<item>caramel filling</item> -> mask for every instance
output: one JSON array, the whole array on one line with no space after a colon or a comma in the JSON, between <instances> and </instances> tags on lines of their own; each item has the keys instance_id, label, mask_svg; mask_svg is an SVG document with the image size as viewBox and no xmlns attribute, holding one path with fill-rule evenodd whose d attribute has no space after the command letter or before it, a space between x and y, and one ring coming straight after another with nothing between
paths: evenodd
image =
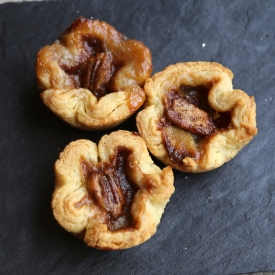
<instances>
[{"instance_id":1,"label":"caramel filling","mask_svg":"<svg viewBox=\"0 0 275 275\"><path fill-rule=\"evenodd\" d=\"M89 57L86 67L83 73L81 86L88 89L93 92L93 93L98 99L110 92L110 89L108 85L112 77L114 72L114 68L112 64L112 56L110 52L100 53Z\"/></svg>"},{"instance_id":2,"label":"caramel filling","mask_svg":"<svg viewBox=\"0 0 275 275\"><path fill-rule=\"evenodd\" d=\"M112 92L111 79L119 66L118 62L115 62L114 58L102 39L95 37L91 34L82 37L81 45L74 45L81 47L82 51L78 62L73 66L69 65L63 59L61 66L65 73L70 76L73 81L75 88L85 88L89 90L99 99L105 95ZM86 28L92 21L80 17L72 23L70 27L65 30L59 37L60 43L63 44L69 43L66 40L68 35L75 32L76 28L80 32ZM76 33L76 37L80 34Z\"/></svg>"},{"instance_id":3,"label":"caramel filling","mask_svg":"<svg viewBox=\"0 0 275 275\"><path fill-rule=\"evenodd\" d=\"M88 188L90 198L93 202L103 214L102 217L107 224L109 230L113 231L116 230L134 226L131 211L131 206L136 192L138 188L128 175L129 165L127 160L132 151L124 147L118 147L116 150L114 155L108 163L100 163L95 166L89 167ZM85 174L88 171L84 171Z\"/></svg>"},{"instance_id":4,"label":"caramel filling","mask_svg":"<svg viewBox=\"0 0 275 275\"><path fill-rule=\"evenodd\" d=\"M147 49L142 43L129 39L107 24L97 22L80 17L72 23L70 27L62 33L59 37L60 44L65 45L72 53L75 59L67 61L65 54L59 61L61 69L71 78L71 86L74 88L84 88L90 90L94 95L98 99L110 93L119 91L133 84L144 85L144 81L149 77L151 70L150 54L148 53ZM126 64L132 64L129 66ZM124 68L121 72L122 67Z\"/></svg>"},{"instance_id":5,"label":"caramel filling","mask_svg":"<svg viewBox=\"0 0 275 275\"><path fill-rule=\"evenodd\" d=\"M211 87L203 86L205 85L193 86L187 86L181 85L178 91L169 91L164 99L165 110L164 115L160 120L159 127L161 129L165 146L171 162L175 163L179 165L183 165L182 160L186 157L190 157L198 161L201 155L202 155L205 142L213 135L222 130L230 127L231 120L231 116L230 112L218 112L211 108L208 102L208 93Z\"/></svg>"},{"instance_id":6,"label":"caramel filling","mask_svg":"<svg viewBox=\"0 0 275 275\"><path fill-rule=\"evenodd\" d=\"M102 52L97 44L95 49L89 48L91 51L88 58L83 63L79 63L77 66L71 67L62 66L62 69L70 76L74 83L75 88L85 88L89 90L99 99L112 91L111 80L114 74L117 69L113 63L113 57L109 51L105 52L102 49Z\"/></svg>"}]
</instances>

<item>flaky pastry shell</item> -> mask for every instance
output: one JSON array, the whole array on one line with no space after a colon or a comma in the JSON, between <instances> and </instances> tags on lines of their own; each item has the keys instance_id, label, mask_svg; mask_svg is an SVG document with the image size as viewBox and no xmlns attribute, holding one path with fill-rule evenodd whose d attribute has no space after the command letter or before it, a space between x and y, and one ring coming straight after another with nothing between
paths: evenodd
<instances>
[{"instance_id":1,"label":"flaky pastry shell","mask_svg":"<svg viewBox=\"0 0 275 275\"><path fill-rule=\"evenodd\" d=\"M52 199L52 207L54 216L60 225L68 231L82 237L87 245L99 249L113 250L129 248L140 244L147 240L155 233L166 205L174 191L172 167L167 167L162 170L154 164L148 153L145 142L137 133L119 130L101 138L98 145L88 140L78 140L70 143L64 150L55 164L56 183Z\"/></svg>"},{"instance_id":2,"label":"flaky pastry shell","mask_svg":"<svg viewBox=\"0 0 275 275\"><path fill-rule=\"evenodd\" d=\"M60 118L72 126L86 130L100 130L112 128L120 124L138 110L143 104L146 98L143 88L146 79L150 76L152 69L151 51L139 41L133 39L129 39L107 23L96 20L91 20L80 17L73 22L70 27L65 30L54 44L45 47L38 52L36 63L36 73L38 81L38 87L41 91L41 97L45 105Z\"/></svg>"},{"instance_id":3,"label":"flaky pastry shell","mask_svg":"<svg viewBox=\"0 0 275 275\"><path fill-rule=\"evenodd\" d=\"M145 141L150 152L167 165L171 165L175 169L186 172L204 172L217 168L234 157L242 147L246 145L257 133L256 122L256 105L253 97L240 90L233 89L232 84L233 73L228 69L217 63L211 62L189 62L172 65L147 80L144 88L147 95L146 108L137 114L137 125L139 133Z\"/></svg>"}]
</instances>

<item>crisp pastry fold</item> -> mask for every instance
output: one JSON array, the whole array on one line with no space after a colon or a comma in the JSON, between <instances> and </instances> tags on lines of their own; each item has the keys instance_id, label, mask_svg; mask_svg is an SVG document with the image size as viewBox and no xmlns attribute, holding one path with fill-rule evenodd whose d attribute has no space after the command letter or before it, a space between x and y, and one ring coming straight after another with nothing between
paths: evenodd
<instances>
[{"instance_id":1,"label":"crisp pastry fold","mask_svg":"<svg viewBox=\"0 0 275 275\"><path fill-rule=\"evenodd\" d=\"M147 240L155 233L166 205L174 191L172 167L166 167L162 170L154 164L147 150L145 142L137 133L119 130L101 138L98 145L88 140L78 140L70 143L64 150L55 164L56 183L52 199L52 207L54 216L60 225L68 231L82 237L87 245L99 249L113 250L129 248L140 244Z\"/></svg>"},{"instance_id":2,"label":"crisp pastry fold","mask_svg":"<svg viewBox=\"0 0 275 275\"><path fill-rule=\"evenodd\" d=\"M41 97L45 105L61 119L75 127L87 130L102 130L117 126L138 110L143 104L146 98L143 88L146 79L150 76L152 69L152 62L150 50L139 41L127 38L110 25L106 23L79 17L62 33L54 44L42 48L38 53L36 63L36 73L38 81L38 87L41 91Z\"/></svg>"},{"instance_id":3,"label":"crisp pastry fold","mask_svg":"<svg viewBox=\"0 0 275 275\"><path fill-rule=\"evenodd\" d=\"M242 147L246 145L257 133L256 122L256 105L253 97L240 90L233 89L232 84L233 73L228 69L217 63L211 62L189 62L172 65L147 80L144 88L147 95L146 108L138 113L136 120L139 133L145 141L150 152L164 163L184 172L204 172L217 168L234 157Z\"/></svg>"}]
</instances>

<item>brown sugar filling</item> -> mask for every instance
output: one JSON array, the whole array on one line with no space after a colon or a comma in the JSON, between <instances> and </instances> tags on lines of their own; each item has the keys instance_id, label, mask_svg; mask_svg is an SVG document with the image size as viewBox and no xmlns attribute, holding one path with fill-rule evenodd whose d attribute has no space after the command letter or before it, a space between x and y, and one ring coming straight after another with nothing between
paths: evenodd
<instances>
[{"instance_id":1,"label":"brown sugar filling","mask_svg":"<svg viewBox=\"0 0 275 275\"><path fill-rule=\"evenodd\" d=\"M208 94L211 88L211 85L207 85L191 86L181 85L178 91L169 91L164 99L165 110L164 114L159 123L159 129L161 129L165 148L172 163L176 163L178 165L183 165L182 160L186 157L190 157L198 161L203 152L203 146L211 136L224 129L230 128L231 120L231 116L230 112L218 112L211 108L208 102Z\"/></svg>"},{"instance_id":2,"label":"brown sugar filling","mask_svg":"<svg viewBox=\"0 0 275 275\"><path fill-rule=\"evenodd\" d=\"M105 95L112 92L113 88L111 84L111 79L115 73L119 68L122 65L119 60L115 60L114 56L111 53L108 49L104 41L92 35L82 37L83 41L82 47L85 48L81 55L77 64L73 66L68 65L63 59L61 66L65 73L70 76L74 83L75 88L85 88L89 90L99 99ZM60 43L62 44L66 44L66 36L71 32L77 27L83 23L89 22L89 20L84 18L80 17L72 23L70 27L65 30L59 37ZM125 40L128 38L120 34L120 39Z\"/></svg>"},{"instance_id":3,"label":"brown sugar filling","mask_svg":"<svg viewBox=\"0 0 275 275\"><path fill-rule=\"evenodd\" d=\"M90 90L98 100L107 94L119 91L122 87L118 87L115 83L116 74L120 68L133 61L145 63L144 54L140 43L128 43L125 47L125 44L128 39L127 37L110 27L109 32L113 32L115 35L114 41L110 42L106 36L106 40L92 34L92 27L93 21L80 17L73 22L70 27L65 30L59 37L60 44L67 45L67 35L76 32L75 36L79 35L74 29L86 29L88 24L91 31L91 34L81 37L81 42L74 46L80 48L81 55L78 57L78 61L74 63L74 65L68 63L65 58L60 60L62 70L71 78L74 88L84 88ZM119 76L125 78L134 76L134 81L131 79L130 83L138 82L144 78L144 72L152 70L146 65L140 68L140 72L136 72L136 68L128 68L127 75ZM104 35L104 29L101 30L100 27L96 26L98 33Z\"/></svg>"},{"instance_id":4,"label":"brown sugar filling","mask_svg":"<svg viewBox=\"0 0 275 275\"><path fill-rule=\"evenodd\" d=\"M106 221L108 229L112 231L122 229L134 227L134 222L131 213L131 206L135 195L138 189L137 185L131 180L128 174L129 166L128 158L132 151L124 147L118 147L108 163L101 163L91 166L84 165L84 169L83 173L87 175L88 173L88 188L90 200L95 204L103 215L102 217Z\"/></svg>"},{"instance_id":5,"label":"brown sugar filling","mask_svg":"<svg viewBox=\"0 0 275 275\"><path fill-rule=\"evenodd\" d=\"M88 59L74 67L68 67L62 66L65 73L69 75L73 81L75 88L84 88L90 90L98 100L99 99L109 93L114 91L111 80L115 73L119 67L118 62L115 66L112 55L109 51L105 52L99 52L93 55L90 55Z\"/></svg>"}]
</instances>

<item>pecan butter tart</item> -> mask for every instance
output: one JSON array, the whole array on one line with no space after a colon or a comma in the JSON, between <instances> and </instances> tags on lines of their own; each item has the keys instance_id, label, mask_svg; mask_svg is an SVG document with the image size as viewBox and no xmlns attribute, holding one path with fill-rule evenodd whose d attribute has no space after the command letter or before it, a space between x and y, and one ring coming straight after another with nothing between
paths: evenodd
<instances>
[{"instance_id":1,"label":"pecan butter tart","mask_svg":"<svg viewBox=\"0 0 275 275\"><path fill-rule=\"evenodd\" d=\"M121 123L138 110L147 98L143 88L146 79L150 76L152 69L151 52L142 42L128 38L120 33L113 27L106 23L78 17L59 37L52 45L45 47L38 52L36 64L36 73L38 81L38 87L41 91L41 97L44 103L48 107L60 118L71 125L86 130L100 130L114 127Z\"/></svg>"},{"instance_id":2,"label":"pecan butter tart","mask_svg":"<svg viewBox=\"0 0 275 275\"><path fill-rule=\"evenodd\" d=\"M112 250L129 248L140 244L147 240L155 233L166 205L174 191L172 167L167 167L162 170L154 164L147 150L145 142L137 133L119 130L108 135L103 136L98 145L88 140L78 140L70 143L61 154L55 165L56 184L52 199L52 207L54 215L59 224L68 231L83 239L88 246L100 249Z\"/></svg>"},{"instance_id":3,"label":"pecan butter tart","mask_svg":"<svg viewBox=\"0 0 275 275\"><path fill-rule=\"evenodd\" d=\"M171 165L175 169L186 172L204 172L217 168L235 156L241 148L247 144L257 133L256 122L256 105L253 97L240 90L233 89L232 84L233 73L228 69L217 63L211 62L189 62L172 65L147 80L144 88L147 95L146 108L137 115L137 125L139 133L144 139L150 152L167 165Z\"/></svg>"}]
</instances>

